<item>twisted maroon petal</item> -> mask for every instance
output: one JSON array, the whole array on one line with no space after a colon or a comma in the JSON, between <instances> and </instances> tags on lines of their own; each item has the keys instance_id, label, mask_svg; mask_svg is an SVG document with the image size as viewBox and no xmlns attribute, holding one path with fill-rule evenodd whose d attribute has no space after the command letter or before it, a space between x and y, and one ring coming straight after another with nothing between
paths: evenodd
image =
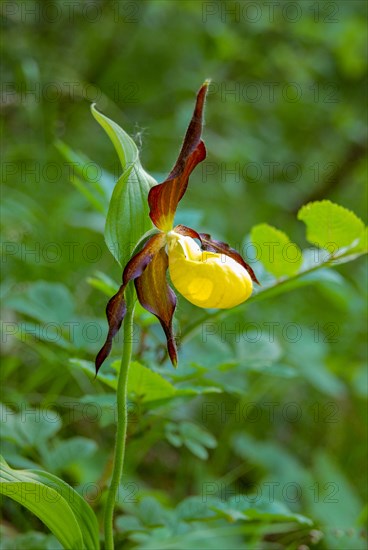
<instances>
[{"instance_id":1,"label":"twisted maroon petal","mask_svg":"<svg viewBox=\"0 0 368 550\"><path fill-rule=\"evenodd\" d=\"M156 253L151 262L139 278L135 279L135 285L139 301L144 308L156 316L159 320L166 336L168 352L173 365L177 366L177 350L172 325L173 316L176 306L176 296L168 284L166 276L168 265L168 257L163 247Z\"/></svg>"},{"instance_id":2,"label":"twisted maroon petal","mask_svg":"<svg viewBox=\"0 0 368 550\"><path fill-rule=\"evenodd\" d=\"M252 268L245 261L241 255L233 248L232 248L226 243L212 239L210 235L203 233L198 233L199 237L201 241L203 250L224 254L230 257L245 268L248 272L251 278L256 284L260 285L260 284Z\"/></svg>"},{"instance_id":3,"label":"twisted maroon petal","mask_svg":"<svg viewBox=\"0 0 368 550\"><path fill-rule=\"evenodd\" d=\"M95 362L96 374L111 351L113 339L119 330L126 314L127 308L124 295L127 284L131 281L141 276L155 256L165 244L165 235L161 233L154 235L146 242L141 250L129 261L124 270L123 275L123 282L118 291L109 301L106 308L106 314L108 322L108 332L105 343L97 355Z\"/></svg>"}]
</instances>

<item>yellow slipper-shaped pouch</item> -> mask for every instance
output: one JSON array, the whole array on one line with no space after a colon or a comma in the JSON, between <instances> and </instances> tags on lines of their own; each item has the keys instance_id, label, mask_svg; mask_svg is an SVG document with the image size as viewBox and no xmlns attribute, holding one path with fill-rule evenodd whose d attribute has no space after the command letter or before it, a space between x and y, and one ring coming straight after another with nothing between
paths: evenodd
<instances>
[{"instance_id":1,"label":"yellow slipper-shaped pouch","mask_svg":"<svg viewBox=\"0 0 368 550\"><path fill-rule=\"evenodd\" d=\"M172 231L167 234L169 266L169 271L171 280L176 289L189 301L198 307L207 308L231 308L247 300L251 295L253 286L251 278L246 269L228 255L202 250L193 238L183 236Z\"/></svg>"}]
</instances>

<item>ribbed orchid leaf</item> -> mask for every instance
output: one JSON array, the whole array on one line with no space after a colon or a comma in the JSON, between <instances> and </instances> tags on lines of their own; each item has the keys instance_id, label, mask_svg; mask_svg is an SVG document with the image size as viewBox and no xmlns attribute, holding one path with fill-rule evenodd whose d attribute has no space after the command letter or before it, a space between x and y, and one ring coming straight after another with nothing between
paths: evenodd
<instances>
[{"instance_id":1,"label":"ribbed orchid leaf","mask_svg":"<svg viewBox=\"0 0 368 550\"><path fill-rule=\"evenodd\" d=\"M16 470L12 468L0 456L0 493L12 499L25 507L38 517L50 530L65 548L72 550L81 550L85 549L98 550L99 546L99 533L97 520L92 510L85 500L70 486L56 476L40 470Z\"/></svg>"},{"instance_id":2,"label":"ribbed orchid leaf","mask_svg":"<svg viewBox=\"0 0 368 550\"><path fill-rule=\"evenodd\" d=\"M122 174L118 180L113 191L106 220L105 233L105 238L108 248L121 266L125 266L131 256L133 250L142 235L153 227L149 217L147 198L150 188L157 183L141 166L138 149L131 137L116 123L98 111L93 103L91 110L94 117L104 129L112 141L120 160L122 168Z\"/></svg>"}]
</instances>

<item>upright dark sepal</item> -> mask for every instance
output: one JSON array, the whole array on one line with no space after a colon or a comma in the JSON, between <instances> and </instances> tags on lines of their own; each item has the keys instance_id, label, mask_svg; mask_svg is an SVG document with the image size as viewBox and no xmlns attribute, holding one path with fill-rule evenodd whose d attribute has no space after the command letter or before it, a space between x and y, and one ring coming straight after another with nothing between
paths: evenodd
<instances>
[{"instance_id":1,"label":"upright dark sepal","mask_svg":"<svg viewBox=\"0 0 368 550\"><path fill-rule=\"evenodd\" d=\"M203 121L203 109L208 86L209 82L205 82L197 94L196 106L191 121L187 130L179 156L175 165L168 177L166 181L151 188L148 196L148 200L150 208L150 217L154 224L162 231L168 231L172 229L174 217L178 204L185 192L187 187L190 174L199 162L203 161L206 156L206 150L201 137Z\"/></svg>"}]
</instances>

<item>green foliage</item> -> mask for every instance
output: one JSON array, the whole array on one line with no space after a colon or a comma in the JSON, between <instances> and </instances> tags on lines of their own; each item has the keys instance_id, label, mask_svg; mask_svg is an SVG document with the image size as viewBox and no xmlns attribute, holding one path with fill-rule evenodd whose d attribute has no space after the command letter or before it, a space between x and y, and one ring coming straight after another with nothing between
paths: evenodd
<instances>
[{"instance_id":1,"label":"green foliage","mask_svg":"<svg viewBox=\"0 0 368 550\"><path fill-rule=\"evenodd\" d=\"M128 436L124 474L119 492L115 530L116 548L181 548L272 550L365 548L367 485L364 446L367 398L366 369L366 233L360 234L367 204L366 90L366 3L353 0L268 4L235 2L228 10L225 2L180 2L162 2L53 3L53 8L40 1L3 3L3 99L1 124L4 131L1 210L2 250L2 369L1 447L13 475L31 470L61 478L90 503L100 526L109 481L116 419L115 391L122 340L118 337L110 360L95 379L92 361L106 334L105 304L121 282L121 270L104 243L105 222L112 193L117 197L105 237L122 266L143 232L150 228L145 197L154 181L141 170L140 161L156 181L164 181L174 163L192 110L195 92L205 78L211 77L204 130L207 158L192 175L176 221L229 243L245 256L262 283L246 304L228 312L202 311L179 299L175 323L181 366L175 372L166 360L161 329L156 317L135 305L134 369L130 383ZM56 550L63 546L37 516L7 496L2 501L1 550ZM257 226L282 233L302 251L302 262L269 261L269 245L257 256L252 242ZM85 536L69 499L57 519L66 538ZM31 477L46 494L74 495L43 477ZM145 213L145 220L128 227L129 206ZM90 102L96 102L95 113L111 140L106 139L91 115ZM289 244L278 232L266 240ZM138 203L128 194L143 186ZM125 243L120 251L113 246L118 237ZM59 510L48 502L51 515Z\"/></svg>"},{"instance_id":2,"label":"green foliage","mask_svg":"<svg viewBox=\"0 0 368 550\"><path fill-rule=\"evenodd\" d=\"M142 236L153 226L148 216L148 205L147 198L149 190L156 182L142 167L140 163L138 150L132 139L114 122L102 114L92 104L91 108L93 116L104 129L112 141L120 160L123 172L118 181L113 191L106 220L105 233L105 239L110 251L118 262L124 267L130 258L133 250Z\"/></svg>"},{"instance_id":3,"label":"green foliage","mask_svg":"<svg viewBox=\"0 0 368 550\"><path fill-rule=\"evenodd\" d=\"M347 209L335 204L330 201L325 200L307 204L301 208L297 217L307 225L307 240L313 244L327 249L334 255L339 249L350 246L354 244L361 244L361 248L363 252L368 250L358 241L362 238L365 228L364 223L352 212Z\"/></svg>"},{"instance_id":4,"label":"green foliage","mask_svg":"<svg viewBox=\"0 0 368 550\"><path fill-rule=\"evenodd\" d=\"M204 460L208 459L209 454L207 449L214 449L217 445L216 439L208 432L190 422L183 422L174 424L170 422L166 425L165 430L166 428L165 434L168 441L175 447L180 447L184 444L197 458Z\"/></svg>"},{"instance_id":5,"label":"green foliage","mask_svg":"<svg viewBox=\"0 0 368 550\"><path fill-rule=\"evenodd\" d=\"M80 193L82 193L94 209L106 216L112 193L115 186L114 178L105 170L101 169L101 176L97 181L95 174L89 174L89 171L83 168L90 166L94 167L94 163L85 155L74 151L65 143L59 140L55 144L55 146L66 162L76 167L76 173L71 172L70 177L70 181Z\"/></svg>"},{"instance_id":6,"label":"green foliage","mask_svg":"<svg viewBox=\"0 0 368 550\"><path fill-rule=\"evenodd\" d=\"M46 472L35 470L15 470L9 467L2 457L0 457L0 466L1 494L10 498L23 505L40 518L43 523L51 530L65 548L76 550L87 548L92 550L99 548L98 524L96 518L91 509L81 496L68 485L57 477Z\"/></svg>"},{"instance_id":7,"label":"green foliage","mask_svg":"<svg viewBox=\"0 0 368 550\"><path fill-rule=\"evenodd\" d=\"M299 247L294 243L292 243L285 233L267 224L260 224L252 228L251 233L251 239L254 244L259 247L260 255L263 263L267 270L276 277L286 275L291 276L298 272L302 261L302 256Z\"/></svg>"},{"instance_id":8,"label":"green foliage","mask_svg":"<svg viewBox=\"0 0 368 550\"><path fill-rule=\"evenodd\" d=\"M147 549L160 547L178 549L185 547L222 548L230 538L235 547L239 547L240 535L247 532L252 525L254 530L263 529L268 524L272 524L275 531L282 530L283 522L290 530L290 525L311 526L311 521L301 515L292 513L286 506L279 502L270 503L249 494L240 494L235 497L231 497L225 502L219 498L211 496L186 498L173 509L162 506L157 500L149 496L144 497L135 507L125 506L130 514L118 517L117 526L121 531L129 533L130 540L137 542L141 548ZM230 535L229 526L236 524L238 528L231 528L234 534Z\"/></svg>"},{"instance_id":9,"label":"green foliage","mask_svg":"<svg viewBox=\"0 0 368 550\"><path fill-rule=\"evenodd\" d=\"M131 399L140 403L146 403L156 401L169 400L175 397L192 396L208 393L215 393L222 392L220 388L212 386L201 387L193 381L193 384L186 384L183 386L174 386L159 373L155 372L136 361L132 361L128 377L128 392ZM111 388L117 390L117 379L116 372L118 372L120 365L120 361L114 361L111 365L115 372L111 374L99 374L99 380ZM71 359L71 364L83 370L92 380L95 376L95 368L93 363L74 358L75 359Z\"/></svg>"}]
</instances>

